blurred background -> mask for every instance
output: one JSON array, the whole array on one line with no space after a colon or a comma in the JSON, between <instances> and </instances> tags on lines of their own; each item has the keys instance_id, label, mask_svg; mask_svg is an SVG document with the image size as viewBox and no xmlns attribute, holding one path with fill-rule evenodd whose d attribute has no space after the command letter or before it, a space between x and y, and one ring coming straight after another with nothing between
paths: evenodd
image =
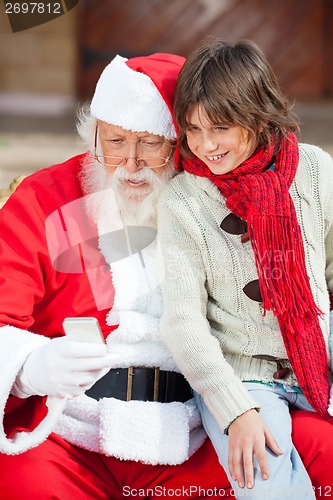
<instances>
[{"instance_id":1,"label":"blurred background","mask_svg":"<svg viewBox=\"0 0 333 500\"><path fill-rule=\"evenodd\" d=\"M5 2L0 2L0 187L6 187L11 179L64 160L82 150L75 133L75 114L79 104L91 99L98 78L102 70L117 53L127 57L158 52L171 52L186 56L208 37L218 37L234 41L241 38L253 39L266 54L277 75L283 90L295 100L295 109L302 121L301 141L319 145L333 154L333 0L80 0L76 6L56 19L36 27L14 33L5 11ZM62 2L65 12L68 3Z\"/></svg>"}]
</instances>

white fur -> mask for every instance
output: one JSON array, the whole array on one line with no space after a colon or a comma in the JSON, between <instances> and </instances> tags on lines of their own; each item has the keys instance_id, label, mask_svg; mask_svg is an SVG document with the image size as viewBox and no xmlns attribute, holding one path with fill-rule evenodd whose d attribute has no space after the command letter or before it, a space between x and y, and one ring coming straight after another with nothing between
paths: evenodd
<instances>
[{"instance_id":1,"label":"white fur","mask_svg":"<svg viewBox=\"0 0 333 500\"><path fill-rule=\"evenodd\" d=\"M154 367L158 366L161 370L172 371L179 371L175 364L173 357L162 343L157 341L142 341L138 343L114 342L112 340L112 333L108 338L109 357L113 368L125 368L131 366L139 366Z\"/></svg>"},{"instance_id":2,"label":"white fur","mask_svg":"<svg viewBox=\"0 0 333 500\"><path fill-rule=\"evenodd\" d=\"M83 394L67 401L66 406L55 427L54 432L61 436L67 441L75 445L94 452L100 452L99 425L99 404L95 399L87 397L85 394Z\"/></svg>"},{"instance_id":3,"label":"white fur","mask_svg":"<svg viewBox=\"0 0 333 500\"><path fill-rule=\"evenodd\" d=\"M173 123L172 117L167 105L151 79L143 73L132 70L126 63L127 59L117 55L103 71L97 83L94 95L91 104L91 112L94 117L107 123L119 126L125 129L137 132L147 132L171 139L176 139L176 132Z\"/></svg>"},{"instance_id":4,"label":"white fur","mask_svg":"<svg viewBox=\"0 0 333 500\"><path fill-rule=\"evenodd\" d=\"M190 425L190 413L186 404L177 402L167 403L133 401L125 402L113 399L103 399L101 405L101 442L107 454L123 459L141 461L154 465L159 464L177 465L185 461L189 455ZM203 442L206 435L202 435L202 439L197 444L197 449Z\"/></svg>"},{"instance_id":5,"label":"white fur","mask_svg":"<svg viewBox=\"0 0 333 500\"><path fill-rule=\"evenodd\" d=\"M183 462L200 447L207 435L201 425L200 414L193 400L183 403L179 402L167 403L140 401L123 401L112 398L104 398L94 403L83 395L68 402L56 428L56 432L69 442L88 449L125 460L133 460L151 464L178 464ZM131 253L130 242L124 258L114 262L114 248L118 245L111 239L115 236L110 232L105 239L105 232L110 214L99 211L98 227L100 236L100 248L106 260L110 264L115 293L114 306L107 316L107 322L110 326L119 325L106 339L112 368L125 368L131 366L159 367L163 370L178 371L174 361L160 337L159 322L162 311L162 298L156 271L156 239L141 250L141 254ZM113 224L119 228L119 214L112 214ZM122 230L127 231L124 224Z\"/></svg>"},{"instance_id":6,"label":"white fur","mask_svg":"<svg viewBox=\"0 0 333 500\"><path fill-rule=\"evenodd\" d=\"M175 465L183 462L196 451L204 442L206 435L200 424L200 415L193 399L185 403L174 402L169 404L155 402L133 401L126 402L111 398L104 398L98 402L83 395L69 401L55 428L55 432L71 443L89 450L107 455L114 456L123 460L132 460L152 464L164 464Z\"/></svg>"}]
</instances>

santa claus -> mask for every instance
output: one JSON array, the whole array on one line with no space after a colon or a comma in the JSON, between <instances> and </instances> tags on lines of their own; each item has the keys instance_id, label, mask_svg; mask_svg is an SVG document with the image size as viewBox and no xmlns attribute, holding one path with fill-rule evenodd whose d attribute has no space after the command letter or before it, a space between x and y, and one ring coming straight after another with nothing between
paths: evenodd
<instances>
[{"instance_id":1,"label":"santa claus","mask_svg":"<svg viewBox=\"0 0 333 500\"><path fill-rule=\"evenodd\" d=\"M176 128L171 111L177 76L185 59L168 53L130 59L116 56L101 74L90 107L79 117L78 132L88 147L88 152L36 173L24 180L1 211L0 232L0 378L1 382L0 405L4 420L0 430L0 499L35 498L117 499L137 497L219 498L233 494L204 431L189 387L160 338L159 326L162 304L159 284L163 277L156 272L156 201L165 184L176 172L175 150ZM317 421L315 415L297 411L295 418L294 440L307 466L315 487L330 488L332 481L327 465L330 461L321 462L314 431L325 434L325 422ZM62 325L65 317L95 317L101 327L106 344L82 342L65 336ZM312 425L307 434L303 428Z\"/></svg>"}]
</instances>

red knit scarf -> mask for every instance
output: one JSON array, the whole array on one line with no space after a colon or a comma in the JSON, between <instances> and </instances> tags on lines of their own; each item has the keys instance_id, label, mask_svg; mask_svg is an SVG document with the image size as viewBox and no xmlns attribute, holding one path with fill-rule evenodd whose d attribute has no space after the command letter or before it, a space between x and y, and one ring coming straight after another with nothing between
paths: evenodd
<instances>
[{"instance_id":1,"label":"red knit scarf","mask_svg":"<svg viewBox=\"0 0 333 500\"><path fill-rule=\"evenodd\" d=\"M314 301L306 269L303 243L294 205L288 190L296 174L299 157L297 140L295 134L290 134L288 140L282 139L277 156L274 160L274 141L265 150L259 149L249 158L231 172L221 175L213 174L207 166L199 159L183 160L184 170L195 175L209 178L220 190L230 211L247 222L250 240L253 248L263 302L264 311L271 310L277 318L289 360L301 387L312 407L322 416L333 421L327 411L329 399L329 379L327 350L318 319L320 312ZM274 170L267 169L274 161Z\"/></svg>"}]
</instances>

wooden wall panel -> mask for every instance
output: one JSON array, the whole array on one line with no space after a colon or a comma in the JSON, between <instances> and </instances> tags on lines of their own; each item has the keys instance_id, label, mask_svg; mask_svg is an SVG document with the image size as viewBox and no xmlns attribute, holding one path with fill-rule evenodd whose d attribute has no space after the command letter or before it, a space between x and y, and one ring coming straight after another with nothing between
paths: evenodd
<instances>
[{"instance_id":1,"label":"wooden wall panel","mask_svg":"<svg viewBox=\"0 0 333 500\"><path fill-rule=\"evenodd\" d=\"M90 99L99 75L104 66L118 53L127 57L161 51L176 53L186 56L203 40L210 36L232 40L247 38L256 41L266 54L275 71L284 90L290 95L300 100L319 99L325 97L333 97L333 81L331 74L333 59L333 0L97 0L83 0L79 16L79 45L78 94L81 99Z\"/></svg>"},{"instance_id":2,"label":"wooden wall panel","mask_svg":"<svg viewBox=\"0 0 333 500\"><path fill-rule=\"evenodd\" d=\"M323 58L323 69L324 81L323 96L327 98L333 98L333 70L332 72L333 64L333 0L324 0L324 9L323 32L323 45L324 49Z\"/></svg>"}]
</instances>

